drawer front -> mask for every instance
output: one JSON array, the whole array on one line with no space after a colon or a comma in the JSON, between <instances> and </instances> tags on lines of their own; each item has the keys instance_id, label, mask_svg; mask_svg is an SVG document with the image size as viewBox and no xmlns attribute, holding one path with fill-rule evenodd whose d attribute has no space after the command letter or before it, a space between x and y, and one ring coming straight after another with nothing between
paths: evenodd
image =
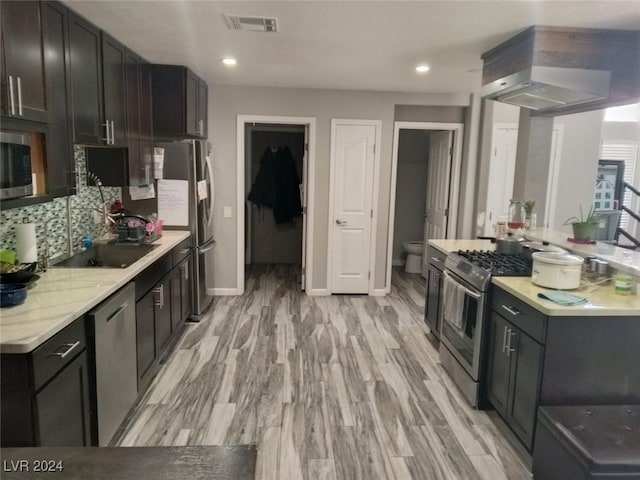
<instances>
[{"instance_id":1,"label":"drawer front","mask_svg":"<svg viewBox=\"0 0 640 480\"><path fill-rule=\"evenodd\" d=\"M428 244L426 252L429 265L431 265L440 270L444 270L444 264L447 254L429 245Z\"/></svg>"},{"instance_id":2,"label":"drawer front","mask_svg":"<svg viewBox=\"0 0 640 480\"><path fill-rule=\"evenodd\" d=\"M509 321L539 342L544 343L546 335L546 319L545 315L512 295L494 286L492 298L492 309L501 316Z\"/></svg>"},{"instance_id":3,"label":"drawer front","mask_svg":"<svg viewBox=\"0 0 640 480\"><path fill-rule=\"evenodd\" d=\"M86 338L84 318L80 318L57 334L42 345L33 352L34 385L35 391L39 390L42 386L80 353L85 350L86 344Z\"/></svg>"},{"instance_id":4,"label":"drawer front","mask_svg":"<svg viewBox=\"0 0 640 480\"><path fill-rule=\"evenodd\" d=\"M167 253L166 255L149 267L136 277L135 282L135 290L136 302L141 298L163 278L173 267L172 253Z\"/></svg>"},{"instance_id":5,"label":"drawer front","mask_svg":"<svg viewBox=\"0 0 640 480\"><path fill-rule=\"evenodd\" d=\"M172 250L173 266L177 265L185 258L191 253L192 247L191 236L182 242Z\"/></svg>"}]
</instances>

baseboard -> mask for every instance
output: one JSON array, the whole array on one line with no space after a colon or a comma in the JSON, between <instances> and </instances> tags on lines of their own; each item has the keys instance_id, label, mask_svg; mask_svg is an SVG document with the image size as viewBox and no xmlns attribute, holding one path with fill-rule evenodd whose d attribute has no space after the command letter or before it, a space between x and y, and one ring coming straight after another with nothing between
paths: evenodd
<instances>
[{"instance_id":1,"label":"baseboard","mask_svg":"<svg viewBox=\"0 0 640 480\"><path fill-rule=\"evenodd\" d=\"M241 295L241 294L237 288L208 288L207 290L207 294L213 296L234 296Z\"/></svg>"},{"instance_id":2,"label":"baseboard","mask_svg":"<svg viewBox=\"0 0 640 480\"><path fill-rule=\"evenodd\" d=\"M331 295L331 294L328 289L312 289L306 291L308 296L327 296Z\"/></svg>"},{"instance_id":3,"label":"baseboard","mask_svg":"<svg viewBox=\"0 0 640 480\"><path fill-rule=\"evenodd\" d=\"M381 288L383 289L373 289L370 294L370 296L386 296L387 294L386 288Z\"/></svg>"},{"instance_id":4,"label":"baseboard","mask_svg":"<svg viewBox=\"0 0 640 480\"><path fill-rule=\"evenodd\" d=\"M403 266L405 262L402 260L398 259L394 259L393 261L392 259L392 266Z\"/></svg>"}]
</instances>

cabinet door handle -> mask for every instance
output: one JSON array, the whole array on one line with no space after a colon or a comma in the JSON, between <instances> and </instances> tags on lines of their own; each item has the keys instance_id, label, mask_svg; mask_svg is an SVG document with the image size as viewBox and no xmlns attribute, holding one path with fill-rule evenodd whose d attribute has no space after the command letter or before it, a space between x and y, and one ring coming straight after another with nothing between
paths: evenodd
<instances>
[{"instance_id":1,"label":"cabinet door handle","mask_svg":"<svg viewBox=\"0 0 640 480\"><path fill-rule=\"evenodd\" d=\"M433 278L432 286L435 288L437 288L441 275L438 273L434 273Z\"/></svg>"},{"instance_id":2,"label":"cabinet door handle","mask_svg":"<svg viewBox=\"0 0 640 480\"><path fill-rule=\"evenodd\" d=\"M112 119L111 124L111 144L114 145L115 145L115 131L114 122Z\"/></svg>"},{"instance_id":3,"label":"cabinet door handle","mask_svg":"<svg viewBox=\"0 0 640 480\"><path fill-rule=\"evenodd\" d=\"M182 265L183 272L183 276L184 280L188 280L189 278L188 263L186 263Z\"/></svg>"},{"instance_id":4,"label":"cabinet door handle","mask_svg":"<svg viewBox=\"0 0 640 480\"><path fill-rule=\"evenodd\" d=\"M197 132L202 135L204 134L203 129L203 120L199 120L198 123L197 128Z\"/></svg>"},{"instance_id":5,"label":"cabinet door handle","mask_svg":"<svg viewBox=\"0 0 640 480\"><path fill-rule=\"evenodd\" d=\"M505 353L507 348L507 335L508 327L504 325L503 338L502 352Z\"/></svg>"},{"instance_id":6,"label":"cabinet door handle","mask_svg":"<svg viewBox=\"0 0 640 480\"><path fill-rule=\"evenodd\" d=\"M434 263L442 263L443 261L443 260L437 257L431 257L431 261Z\"/></svg>"},{"instance_id":7,"label":"cabinet door handle","mask_svg":"<svg viewBox=\"0 0 640 480\"><path fill-rule=\"evenodd\" d=\"M155 288L153 292L158 293L158 299L155 304L155 305L160 307L162 309L164 306L164 286L162 283L160 286Z\"/></svg>"},{"instance_id":8,"label":"cabinet door handle","mask_svg":"<svg viewBox=\"0 0 640 480\"><path fill-rule=\"evenodd\" d=\"M10 111L11 115L15 115L15 104L14 93L13 80L13 76L9 75L9 80L8 85L10 104Z\"/></svg>"},{"instance_id":9,"label":"cabinet door handle","mask_svg":"<svg viewBox=\"0 0 640 480\"><path fill-rule=\"evenodd\" d=\"M64 358L72 351L77 347L80 345L80 341L76 341L75 343L71 344L63 344L58 347L58 349L63 346L67 347L65 351L64 352L60 352L56 351L51 353L48 355L49 357L56 356L60 358Z\"/></svg>"},{"instance_id":10,"label":"cabinet door handle","mask_svg":"<svg viewBox=\"0 0 640 480\"><path fill-rule=\"evenodd\" d=\"M100 125L105 127L106 134L106 138L101 139L104 140L107 145L111 144L110 143L110 133L109 122L107 119L104 124L102 124Z\"/></svg>"},{"instance_id":11,"label":"cabinet door handle","mask_svg":"<svg viewBox=\"0 0 640 480\"><path fill-rule=\"evenodd\" d=\"M514 307L507 305L502 304L502 308L514 316L520 315L522 312L519 311L519 310Z\"/></svg>"},{"instance_id":12,"label":"cabinet door handle","mask_svg":"<svg viewBox=\"0 0 640 480\"><path fill-rule=\"evenodd\" d=\"M509 330L506 353L508 357L509 355L510 357L510 353L517 351L516 350L514 347L512 350L511 346L511 342L512 336L518 335L517 334L517 333L512 331L510 327L508 330Z\"/></svg>"},{"instance_id":13,"label":"cabinet door handle","mask_svg":"<svg viewBox=\"0 0 640 480\"><path fill-rule=\"evenodd\" d=\"M113 313L107 318L106 322L108 322L122 313L128 305L129 304L125 303L119 309Z\"/></svg>"},{"instance_id":14,"label":"cabinet door handle","mask_svg":"<svg viewBox=\"0 0 640 480\"><path fill-rule=\"evenodd\" d=\"M18 77L16 77L17 82L18 102L18 112L19 116L23 116L22 102L21 89L21 79L18 75Z\"/></svg>"}]
</instances>

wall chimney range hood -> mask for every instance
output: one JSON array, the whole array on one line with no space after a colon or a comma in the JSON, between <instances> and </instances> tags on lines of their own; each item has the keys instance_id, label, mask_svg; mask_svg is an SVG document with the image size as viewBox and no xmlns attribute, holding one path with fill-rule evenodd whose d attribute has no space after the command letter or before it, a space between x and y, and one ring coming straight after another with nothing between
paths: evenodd
<instances>
[{"instance_id":1,"label":"wall chimney range hood","mask_svg":"<svg viewBox=\"0 0 640 480\"><path fill-rule=\"evenodd\" d=\"M533 110L532 115L553 116L605 108L609 106L636 103L640 95L640 31L595 29L548 26L532 26L500 44L482 55L483 64L481 96Z\"/></svg>"},{"instance_id":2,"label":"wall chimney range hood","mask_svg":"<svg viewBox=\"0 0 640 480\"><path fill-rule=\"evenodd\" d=\"M502 102L542 112L559 109L592 101L605 99L609 96L611 72L602 70L588 70L571 68L533 66L519 72L498 79L484 86L481 91L482 96Z\"/></svg>"}]
</instances>

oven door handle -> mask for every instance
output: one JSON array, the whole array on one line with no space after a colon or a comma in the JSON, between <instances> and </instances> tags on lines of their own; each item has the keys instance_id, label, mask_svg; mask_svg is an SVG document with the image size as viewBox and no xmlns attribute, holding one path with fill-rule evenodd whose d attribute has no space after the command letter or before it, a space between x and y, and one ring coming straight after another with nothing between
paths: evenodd
<instances>
[{"instance_id":1,"label":"oven door handle","mask_svg":"<svg viewBox=\"0 0 640 480\"><path fill-rule=\"evenodd\" d=\"M465 295L467 295L478 300L480 300L482 296L482 294L481 293L477 293L470 290L456 280L445 270L446 271L443 271L444 276L448 278L454 282L458 285L462 286L462 287L465 291Z\"/></svg>"}]
</instances>

